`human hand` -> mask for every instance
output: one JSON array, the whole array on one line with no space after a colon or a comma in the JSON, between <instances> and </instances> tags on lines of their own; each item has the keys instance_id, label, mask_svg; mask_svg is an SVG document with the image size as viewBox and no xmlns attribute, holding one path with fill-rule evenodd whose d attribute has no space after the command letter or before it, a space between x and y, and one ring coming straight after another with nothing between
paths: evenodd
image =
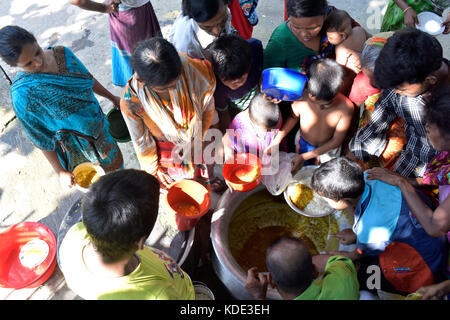
<instances>
[{"instance_id":1,"label":"human hand","mask_svg":"<svg viewBox=\"0 0 450 320\"><path fill-rule=\"evenodd\" d=\"M264 149L263 154L266 155L270 156L272 152L272 149L275 148L279 148L279 143L275 141L273 141L268 145L270 146L268 146Z\"/></svg>"},{"instance_id":2,"label":"human hand","mask_svg":"<svg viewBox=\"0 0 450 320\"><path fill-rule=\"evenodd\" d=\"M103 3L105 7L105 9L104 13L110 14L116 11L119 4L120 4L120 0L105 0Z\"/></svg>"},{"instance_id":3,"label":"human hand","mask_svg":"<svg viewBox=\"0 0 450 320\"><path fill-rule=\"evenodd\" d=\"M270 273L264 274L266 273L257 273L257 267L251 267L248 271L245 287L251 296L256 300L266 300L267 289L269 284L274 287L272 279Z\"/></svg>"},{"instance_id":4,"label":"human hand","mask_svg":"<svg viewBox=\"0 0 450 320\"><path fill-rule=\"evenodd\" d=\"M341 244L346 245L355 243L357 238L355 233L354 233L352 229L348 228L340 231L339 233L335 234L333 234L329 235L337 238L340 239Z\"/></svg>"},{"instance_id":5,"label":"human hand","mask_svg":"<svg viewBox=\"0 0 450 320\"><path fill-rule=\"evenodd\" d=\"M75 185L74 177L73 173L70 172L65 170L61 170L58 174L61 185L71 188Z\"/></svg>"},{"instance_id":6,"label":"human hand","mask_svg":"<svg viewBox=\"0 0 450 320\"><path fill-rule=\"evenodd\" d=\"M413 8L410 7L405 13L404 11L404 24L409 27L414 28L416 27L416 24L419 25L419 23L417 15Z\"/></svg>"},{"instance_id":7,"label":"human hand","mask_svg":"<svg viewBox=\"0 0 450 320\"><path fill-rule=\"evenodd\" d=\"M420 300L429 300L435 298L441 298L445 295L449 293L450 289L450 280L447 280L442 282L428 286L423 287L416 291L420 295Z\"/></svg>"},{"instance_id":8,"label":"human hand","mask_svg":"<svg viewBox=\"0 0 450 320\"><path fill-rule=\"evenodd\" d=\"M114 108L117 108L115 109L120 110L120 99L121 101L120 97L116 96L114 96L111 98L111 102L113 103Z\"/></svg>"},{"instance_id":9,"label":"human hand","mask_svg":"<svg viewBox=\"0 0 450 320\"><path fill-rule=\"evenodd\" d=\"M450 32L450 12L448 12L446 20L442 23L442 26L446 27L445 28L444 32L442 33L445 34L449 34Z\"/></svg>"},{"instance_id":10,"label":"human hand","mask_svg":"<svg viewBox=\"0 0 450 320\"><path fill-rule=\"evenodd\" d=\"M291 174L294 175L303 167L305 160L301 154L297 156L292 160L292 165Z\"/></svg>"},{"instance_id":11,"label":"human hand","mask_svg":"<svg viewBox=\"0 0 450 320\"><path fill-rule=\"evenodd\" d=\"M367 179L370 180L379 180L384 182L395 186L399 186L400 182L405 179L404 177L397 173L384 168L374 168L367 171Z\"/></svg>"},{"instance_id":12,"label":"human hand","mask_svg":"<svg viewBox=\"0 0 450 320\"><path fill-rule=\"evenodd\" d=\"M264 93L263 95L264 99L265 99L273 103L278 104L282 102L282 100L277 99L267 95Z\"/></svg>"}]
</instances>

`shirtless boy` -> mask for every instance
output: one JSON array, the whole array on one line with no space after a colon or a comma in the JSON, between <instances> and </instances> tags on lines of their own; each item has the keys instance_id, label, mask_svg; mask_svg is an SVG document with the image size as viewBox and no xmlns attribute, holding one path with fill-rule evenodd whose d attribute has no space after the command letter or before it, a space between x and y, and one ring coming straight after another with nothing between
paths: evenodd
<instances>
[{"instance_id":1,"label":"shirtless boy","mask_svg":"<svg viewBox=\"0 0 450 320\"><path fill-rule=\"evenodd\" d=\"M352 19L346 11L336 9L329 14L324 24L324 28L327 34L328 40L331 44L335 45L336 61L340 64L352 70L357 74L361 71L360 56L364 48L366 40L370 38L371 36L365 29L359 26L351 27Z\"/></svg>"},{"instance_id":2,"label":"shirtless boy","mask_svg":"<svg viewBox=\"0 0 450 320\"><path fill-rule=\"evenodd\" d=\"M322 163L340 155L340 148L345 138L351 123L354 107L352 102L338 91L342 83L343 75L342 67L335 61L330 59L322 59L314 62L310 67L307 75L309 80L301 99L292 104L291 116L287 119L280 131L271 144L266 148L266 152L270 152L271 148L280 144L283 139L295 126L298 120L300 127L296 137L296 150L299 155L293 160L292 173L295 174L304 165L316 164L317 160Z\"/></svg>"}]
</instances>

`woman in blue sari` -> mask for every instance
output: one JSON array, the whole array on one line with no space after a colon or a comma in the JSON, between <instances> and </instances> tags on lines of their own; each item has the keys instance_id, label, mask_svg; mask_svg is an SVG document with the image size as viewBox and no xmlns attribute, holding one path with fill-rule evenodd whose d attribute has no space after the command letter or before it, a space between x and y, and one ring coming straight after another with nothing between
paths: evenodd
<instances>
[{"instance_id":1,"label":"woman in blue sari","mask_svg":"<svg viewBox=\"0 0 450 320\"><path fill-rule=\"evenodd\" d=\"M17 26L6 26L0 30L0 55L5 62L20 69L13 81L11 87L11 97L15 113L32 143L41 150L58 175L62 185L74 186L73 168L79 164L86 161L99 164L108 172L123 167L123 158L120 150L109 132L109 124L95 96L94 92L110 100L115 106L119 106L120 98L112 94L95 79L77 57L66 47L58 46L44 50L39 45L33 35L26 30Z\"/></svg>"}]
</instances>

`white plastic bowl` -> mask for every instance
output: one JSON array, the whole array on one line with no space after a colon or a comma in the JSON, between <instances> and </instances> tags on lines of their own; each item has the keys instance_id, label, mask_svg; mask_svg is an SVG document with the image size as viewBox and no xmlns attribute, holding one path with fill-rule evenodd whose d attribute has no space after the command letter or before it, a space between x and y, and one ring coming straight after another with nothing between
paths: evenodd
<instances>
[{"instance_id":1,"label":"white plastic bowl","mask_svg":"<svg viewBox=\"0 0 450 320\"><path fill-rule=\"evenodd\" d=\"M434 36L442 34L444 32L445 28L446 27L442 26L443 20L440 16L432 12L424 11L426 12L422 12L417 15L419 22L420 25L416 25L416 28L429 34Z\"/></svg>"}]
</instances>

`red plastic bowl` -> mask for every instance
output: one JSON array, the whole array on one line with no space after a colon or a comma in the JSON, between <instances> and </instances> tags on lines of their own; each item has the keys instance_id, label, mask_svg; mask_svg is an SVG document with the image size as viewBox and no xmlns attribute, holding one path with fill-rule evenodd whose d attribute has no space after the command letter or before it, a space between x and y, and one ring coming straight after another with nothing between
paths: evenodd
<instances>
[{"instance_id":1,"label":"red plastic bowl","mask_svg":"<svg viewBox=\"0 0 450 320\"><path fill-rule=\"evenodd\" d=\"M53 233L45 225L35 222L23 222L14 225L0 234L0 286L8 288L20 289L25 288L34 288L45 282L52 274L56 265L56 254L57 242ZM39 264L31 267L23 265L19 257L22 249L27 243L35 239L43 240L48 245L49 249L47 257Z\"/></svg>"},{"instance_id":2,"label":"red plastic bowl","mask_svg":"<svg viewBox=\"0 0 450 320\"><path fill-rule=\"evenodd\" d=\"M255 155L248 153L242 153L236 155L232 163L225 163L223 167L223 176L226 181L230 187L234 190L242 192L249 191L257 187L260 183L262 179L261 172L262 165L259 158ZM236 175L237 170L242 169L248 168L248 170L258 170L258 174L254 180L247 182L243 182Z\"/></svg>"}]
</instances>

